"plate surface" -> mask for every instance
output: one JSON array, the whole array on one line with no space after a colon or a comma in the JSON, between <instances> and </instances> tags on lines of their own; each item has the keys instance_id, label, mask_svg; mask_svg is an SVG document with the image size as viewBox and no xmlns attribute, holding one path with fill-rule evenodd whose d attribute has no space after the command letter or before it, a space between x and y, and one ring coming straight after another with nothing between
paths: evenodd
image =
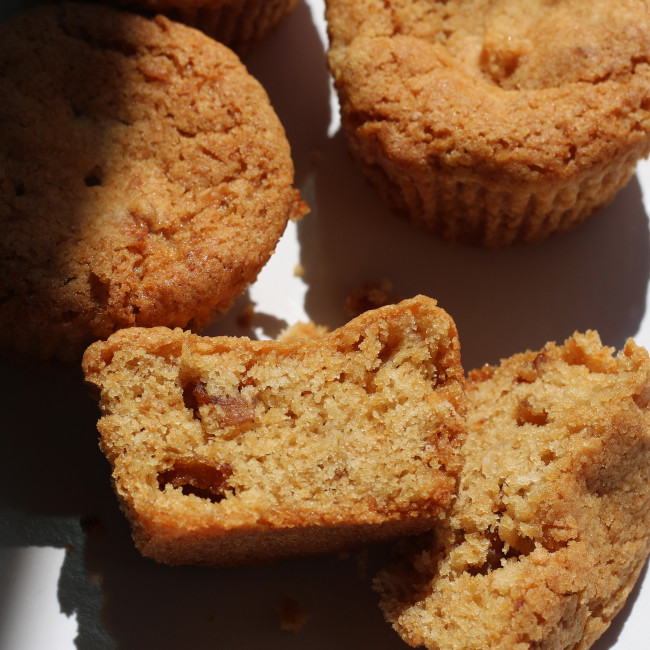
<instances>
[{"instance_id":1,"label":"plate surface","mask_svg":"<svg viewBox=\"0 0 650 650\"><path fill-rule=\"evenodd\" d=\"M144 648L306 649L354 649L397 650L406 646L383 620L370 584L388 549L381 547L347 557L299 559L265 567L222 570L162 567L140 557L131 544L128 529L110 489L108 465L97 448L97 407L87 396L78 369L57 365L19 367L3 362L0 366L0 391L2 407L0 474L0 650ZM394 218L348 159L325 61L323 0L307 0L244 61L265 86L291 140L299 187L312 212L300 224L291 224L270 263L225 319L210 327L209 333L271 338L291 322L310 319L333 328L345 323L344 297L366 282L392 281L394 294L406 298L421 292L436 298L457 322L463 346L463 364L468 369L553 340L561 341L575 330L597 329L605 343L620 348L629 335L650 348L650 323L646 314L650 266L650 166L646 162L612 205L571 233L535 246L497 252L449 246ZM599 650L645 647L650 629L650 578L646 566L640 582L607 634L594 646ZM298 634L281 630L279 611L288 600L297 602L308 618ZM238 324L237 318L251 301L258 316L248 328ZM13 0L0 8L2 16L36 2Z\"/></svg>"}]
</instances>

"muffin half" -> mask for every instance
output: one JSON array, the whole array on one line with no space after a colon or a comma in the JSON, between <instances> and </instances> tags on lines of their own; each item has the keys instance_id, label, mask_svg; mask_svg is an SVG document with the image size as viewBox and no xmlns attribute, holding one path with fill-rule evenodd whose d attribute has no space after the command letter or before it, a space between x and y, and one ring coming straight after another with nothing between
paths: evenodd
<instances>
[{"instance_id":1,"label":"muffin half","mask_svg":"<svg viewBox=\"0 0 650 650\"><path fill-rule=\"evenodd\" d=\"M618 355L602 345L596 333L576 334L561 345L549 344L539 351L515 355L495 367L488 366L470 373L467 384L468 428L459 492L450 516L433 537L406 554L402 563L383 572L376 583L382 592L382 607L389 621L409 644L434 650L535 649L546 650L587 649L604 633L633 588L650 552L650 360L647 352L630 341Z\"/></svg>"},{"instance_id":2,"label":"muffin half","mask_svg":"<svg viewBox=\"0 0 650 650\"><path fill-rule=\"evenodd\" d=\"M212 339L163 328L122 330L103 342L93 343L84 356L85 379L100 389L102 416L98 424L102 448L112 466L115 489L133 528L134 541L143 554L168 564L239 564L266 561L298 554L329 552L427 530L443 519L456 491L465 426L465 400L457 334L452 319L429 298L420 297L363 314L332 333L305 337L295 336L280 342L221 337Z\"/></svg>"}]
</instances>

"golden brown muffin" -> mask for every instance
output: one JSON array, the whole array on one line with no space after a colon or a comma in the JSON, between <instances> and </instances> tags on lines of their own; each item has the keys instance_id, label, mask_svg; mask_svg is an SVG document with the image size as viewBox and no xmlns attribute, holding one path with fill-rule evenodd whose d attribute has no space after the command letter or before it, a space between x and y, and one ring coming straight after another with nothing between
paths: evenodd
<instances>
[{"instance_id":1,"label":"golden brown muffin","mask_svg":"<svg viewBox=\"0 0 650 650\"><path fill-rule=\"evenodd\" d=\"M327 0L327 18L331 44L329 61L341 102L342 123L354 158L385 199L398 213L450 240L496 246L537 241L573 227L610 201L633 174L637 160L647 155L650 145L650 14L647 1L571 0Z\"/></svg>"},{"instance_id":2,"label":"golden brown muffin","mask_svg":"<svg viewBox=\"0 0 650 650\"><path fill-rule=\"evenodd\" d=\"M299 0L101 0L107 3L125 6L131 9L163 13L169 17L202 30L207 34L241 53L246 51L269 33L294 9Z\"/></svg>"},{"instance_id":3,"label":"golden brown muffin","mask_svg":"<svg viewBox=\"0 0 650 650\"><path fill-rule=\"evenodd\" d=\"M408 643L434 649L587 649L604 633L632 589L650 549L650 362L647 352L630 341L615 358L610 348L602 347L596 332L575 335L560 346L549 344L538 353L528 352L470 374L467 385L468 431L458 497L449 518L431 544L411 555L403 565L385 571L378 580L384 613Z\"/></svg>"},{"instance_id":4,"label":"golden brown muffin","mask_svg":"<svg viewBox=\"0 0 650 650\"><path fill-rule=\"evenodd\" d=\"M231 51L195 30L160 17L151 20L95 5L43 6L15 17L0 27L0 74L3 90L0 117L0 346L4 351L79 359L87 344L122 327L160 325L201 328L215 312L224 311L255 277L269 258L289 218L299 216L303 207L293 186L293 168L284 131L263 90Z\"/></svg>"},{"instance_id":5,"label":"golden brown muffin","mask_svg":"<svg viewBox=\"0 0 650 650\"><path fill-rule=\"evenodd\" d=\"M115 490L132 525L134 541L142 554L168 564L190 563L212 565L255 563L293 555L334 551L374 541L424 531L443 518L455 492L465 423L465 401L458 339L453 321L432 299L421 297L366 313L332 333L280 342L229 338L204 338L185 332L163 328L123 330L87 349L83 364L86 379L101 390L100 445L112 465Z\"/></svg>"}]
</instances>

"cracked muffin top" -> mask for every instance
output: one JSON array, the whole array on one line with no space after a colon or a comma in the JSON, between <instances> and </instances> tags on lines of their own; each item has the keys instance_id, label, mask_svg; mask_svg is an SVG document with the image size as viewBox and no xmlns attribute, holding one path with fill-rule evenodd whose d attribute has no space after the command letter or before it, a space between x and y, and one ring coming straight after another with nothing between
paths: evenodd
<instances>
[{"instance_id":1,"label":"cracked muffin top","mask_svg":"<svg viewBox=\"0 0 650 650\"><path fill-rule=\"evenodd\" d=\"M548 170L552 176L573 174L608 158L627 156L631 147L643 146L634 155L645 155L650 124L648 87L650 82L650 14L647 0L625 0L614 6L607 0L464 0L327 0L327 15L331 46L329 62L342 97L344 115L356 129L363 123L381 143L381 149L398 161L415 164L424 157L440 156L439 165L499 171L506 167L513 182Z\"/></svg>"},{"instance_id":2,"label":"cracked muffin top","mask_svg":"<svg viewBox=\"0 0 650 650\"><path fill-rule=\"evenodd\" d=\"M201 328L213 314L226 309L268 260L289 218L301 216L305 209L292 185L293 169L285 133L264 91L231 51L195 30L159 17L152 20L98 6L72 4L37 8L13 18L0 27L0 76L4 96L0 108L0 223L4 234L0 242L0 347L5 351L75 359L87 344L122 327L160 325Z\"/></svg>"}]
</instances>

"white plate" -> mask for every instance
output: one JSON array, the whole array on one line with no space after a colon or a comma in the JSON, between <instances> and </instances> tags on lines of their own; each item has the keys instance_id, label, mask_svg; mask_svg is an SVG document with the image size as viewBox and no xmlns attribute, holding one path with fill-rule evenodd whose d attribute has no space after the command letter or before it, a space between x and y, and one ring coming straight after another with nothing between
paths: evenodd
<instances>
[{"instance_id":1,"label":"white plate","mask_svg":"<svg viewBox=\"0 0 650 650\"><path fill-rule=\"evenodd\" d=\"M348 558L330 557L296 560L265 567L222 570L163 567L140 557L131 544L129 531L110 489L108 464L97 449L97 406L86 396L78 369L55 364L20 369L5 363L0 368L3 451L0 470L0 650L78 649L82 650L203 649L400 649L406 646L383 620L370 582L384 555L383 547ZM497 252L449 246L394 218L348 159L341 133L324 56L323 0L308 0L245 61L265 86L292 142L298 184L313 212L298 225L291 224L274 257L250 290L209 333L274 337L284 325L306 318L335 327L345 322L344 297L365 282L391 279L396 294L405 298L421 292L436 298L453 316L460 330L466 369L554 340L563 340L575 330L598 329L605 343L620 348L629 335L650 348L650 323L645 315L650 273L649 225L650 167L645 163L612 205L573 232L535 246ZM595 647L599 650L646 647L650 626L650 581L645 572L620 615ZM310 618L298 634L282 631L277 608L286 596L295 599ZM259 315L249 330L238 325L235 318L251 300ZM3 14L34 2L15 0L0 9ZM297 262L306 268L302 278L293 274Z\"/></svg>"}]
</instances>

